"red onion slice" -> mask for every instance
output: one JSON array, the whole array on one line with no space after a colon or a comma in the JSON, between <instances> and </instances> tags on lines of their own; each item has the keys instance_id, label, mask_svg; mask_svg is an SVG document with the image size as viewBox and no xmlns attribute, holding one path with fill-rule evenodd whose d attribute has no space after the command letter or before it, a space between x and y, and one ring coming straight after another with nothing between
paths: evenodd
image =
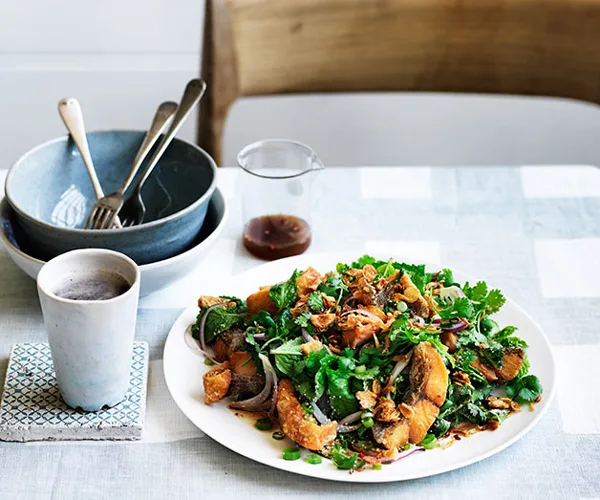
<instances>
[{"instance_id":1,"label":"red onion slice","mask_svg":"<svg viewBox=\"0 0 600 500\"><path fill-rule=\"evenodd\" d=\"M406 458L413 454L413 453L421 451L425 451L425 448L421 447L417 447L409 450L404 453L393 459L381 459L381 463L384 464L389 464Z\"/></svg>"},{"instance_id":2,"label":"red onion slice","mask_svg":"<svg viewBox=\"0 0 600 500\"><path fill-rule=\"evenodd\" d=\"M364 411L361 410L351 414L347 416L341 420L339 422L340 425L347 425L352 424L360 420L362 412Z\"/></svg>"},{"instance_id":3,"label":"red onion slice","mask_svg":"<svg viewBox=\"0 0 600 500\"><path fill-rule=\"evenodd\" d=\"M404 359L399 360L395 365L390 375L390 380L388 385L392 385L400 374L406 367L410 361L412 356L413 350L411 350L405 355Z\"/></svg>"},{"instance_id":4,"label":"red onion slice","mask_svg":"<svg viewBox=\"0 0 600 500\"><path fill-rule=\"evenodd\" d=\"M306 328L302 327L301 331L303 339L307 342L310 342L314 340L314 339L308 332Z\"/></svg>"},{"instance_id":5,"label":"red onion slice","mask_svg":"<svg viewBox=\"0 0 600 500\"><path fill-rule=\"evenodd\" d=\"M452 333L456 333L462 331L468 327L469 325L462 319L450 326L442 326L442 331Z\"/></svg>"},{"instance_id":6,"label":"red onion slice","mask_svg":"<svg viewBox=\"0 0 600 500\"><path fill-rule=\"evenodd\" d=\"M311 402L310 404L313 410L313 415L317 421L320 425L326 425L330 423L330 419L324 414L320 408L316 403L317 402Z\"/></svg>"},{"instance_id":7,"label":"red onion slice","mask_svg":"<svg viewBox=\"0 0 600 500\"><path fill-rule=\"evenodd\" d=\"M205 338L205 327L208 315L213 309L226 305L230 301L226 301L213 305L207 308L204 312L201 318L199 326L199 337L201 348L206 357L215 363L219 364L218 363L214 356L208 353Z\"/></svg>"},{"instance_id":8,"label":"red onion slice","mask_svg":"<svg viewBox=\"0 0 600 500\"><path fill-rule=\"evenodd\" d=\"M337 432L341 434L346 433L352 432L360 428L361 424L359 422L358 424L350 425L338 425L337 430Z\"/></svg>"}]
</instances>

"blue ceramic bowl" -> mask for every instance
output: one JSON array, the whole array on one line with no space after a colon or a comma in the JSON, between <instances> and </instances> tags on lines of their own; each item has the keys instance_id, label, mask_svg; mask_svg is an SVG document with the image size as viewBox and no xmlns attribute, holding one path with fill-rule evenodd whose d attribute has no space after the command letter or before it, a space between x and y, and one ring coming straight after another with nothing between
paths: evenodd
<instances>
[{"instance_id":1,"label":"blue ceramic bowl","mask_svg":"<svg viewBox=\"0 0 600 500\"><path fill-rule=\"evenodd\" d=\"M7 175L5 190L7 200L14 209L27 247L35 249L36 255L47 260L67 251L80 248L107 248L126 253L139 264L145 264L169 258L190 248L198 234L205 218L209 201L216 187L216 163L204 150L186 141L174 139L141 191L147 211L144 223L133 227L105 230L86 230L82 228L95 200L93 189L78 149L69 137L65 136L40 145L29 151L14 164ZM89 133L87 137L95 168L105 194L114 192L126 177L145 133L134 131L101 131Z\"/></svg>"}]
</instances>

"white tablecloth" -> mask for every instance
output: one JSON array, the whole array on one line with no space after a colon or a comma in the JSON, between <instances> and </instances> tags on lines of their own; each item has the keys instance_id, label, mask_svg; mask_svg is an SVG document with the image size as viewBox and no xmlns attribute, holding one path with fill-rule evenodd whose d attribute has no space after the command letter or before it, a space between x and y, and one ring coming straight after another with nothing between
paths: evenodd
<instances>
[{"instance_id":1,"label":"white tablecloth","mask_svg":"<svg viewBox=\"0 0 600 500\"><path fill-rule=\"evenodd\" d=\"M239 494L247 498L285 497L372 498L600 498L600 291L600 169L575 165L495 168L329 168L318 179L320 198L314 220L314 241L309 251L348 251L398 254L440 262L488 280L527 309L548 333L555 350L559 372L558 393L550 411L532 432L503 452L467 468L425 479L385 485L358 485L324 482L271 469L232 453L205 436L180 413L167 392L162 371L162 349L170 326L184 308L193 304L200 293L210 293L212 283L261 263L244 252L240 242L242 224L235 169L219 170L219 183L230 205L230 217L223 235L205 261L178 285L141 299L136 336L149 343L151 356L147 420L143 443L62 443L28 444L0 443L0 498L49 499L101 499L230 498ZM0 378L3 374L12 343L46 340L34 282L17 269L4 250L0 250Z\"/></svg>"}]
</instances>

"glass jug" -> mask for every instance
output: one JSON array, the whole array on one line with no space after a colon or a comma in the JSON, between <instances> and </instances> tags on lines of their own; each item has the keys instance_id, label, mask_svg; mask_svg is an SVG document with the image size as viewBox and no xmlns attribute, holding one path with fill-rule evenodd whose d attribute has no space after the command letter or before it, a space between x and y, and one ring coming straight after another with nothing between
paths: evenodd
<instances>
[{"instance_id":1,"label":"glass jug","mask_svg":"<svg viewBox=\"0 0 600 500\"><path fill-rule=\"evenodd\" d=\"M279 139L261 141L248 145L237 156L238 164L243 171L240 178L244 224L243 242L246 249L256 257L266 260L272 260L301 254L310 246L311 240L310 216L313 195L312 184L316 173L325 167L311 148L299 142Z\"/></svg>"}]
</instances>

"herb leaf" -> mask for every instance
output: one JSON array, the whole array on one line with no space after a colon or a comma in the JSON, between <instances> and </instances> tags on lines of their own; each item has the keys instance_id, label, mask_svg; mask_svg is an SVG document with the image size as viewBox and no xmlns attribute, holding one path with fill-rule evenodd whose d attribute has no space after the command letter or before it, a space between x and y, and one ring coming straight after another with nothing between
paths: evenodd
<instances>
[{"instance_id":1,"label":"herb leaf","mask_svg":"<svg viewBox=\"0 0 600 500\"><path fill-rule=\"evenodd\" d=\"M310 309L315 312L319 312L323 311L324 307L323 305L322 296L320 292L314 292L309 295L308 300L308 304Z\"/></svg>"},{"instance_id":2,"label":"herb leaf","mask_svg":"<svg viewBox=\"0 0 600 500\"><path fill-rule=\"evenodd\" d=\"M526 375L520 378L516 378L506 384L505 388L508 397L520 403L527 403L535 401L543 392L543 388L537 376L533 375Z\"/></svg>"},{"instance_id":3,"label":"herb leaf","mask_svg":"<svg viewBox=\"0 0 600 500\"><path fill-rule=\"evenodd\" d=\"M292 306L296 300L297 288L296 282L301 273L299 270L295 270L292 275L287 281L271 287L269 294L270 298L277 306L281 310Z\"/></svg>"}]
</instances>

